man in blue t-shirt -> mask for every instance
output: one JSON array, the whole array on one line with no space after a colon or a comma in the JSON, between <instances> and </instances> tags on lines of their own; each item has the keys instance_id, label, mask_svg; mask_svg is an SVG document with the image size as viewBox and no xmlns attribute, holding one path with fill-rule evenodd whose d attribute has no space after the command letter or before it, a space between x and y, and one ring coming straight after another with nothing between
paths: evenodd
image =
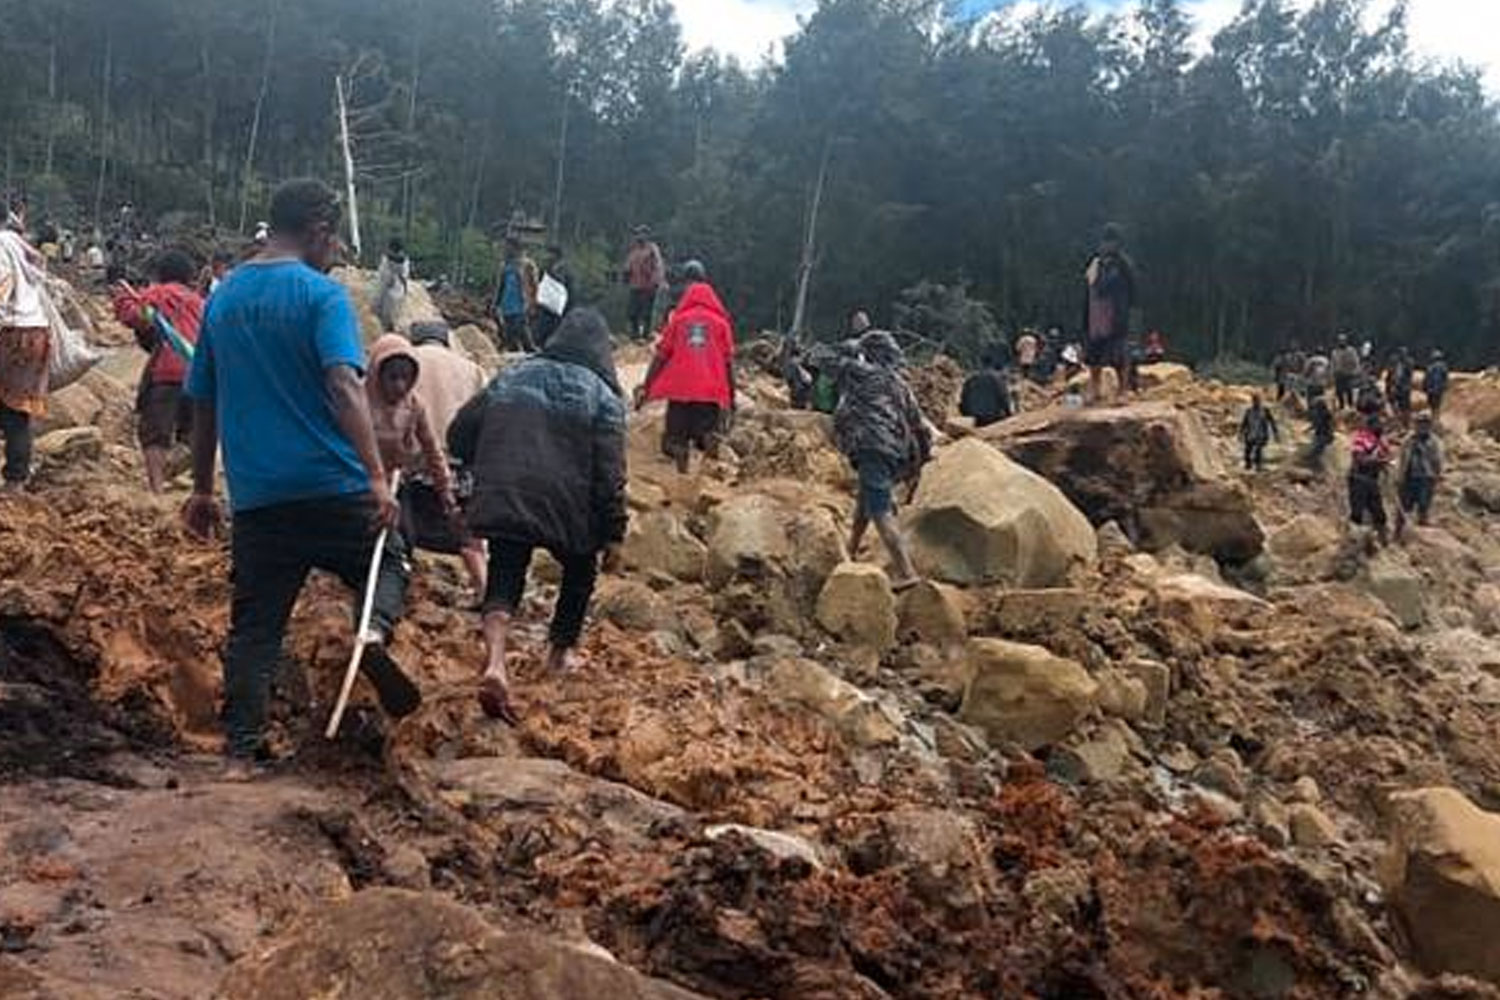
<instances>
[{"instance_id":1,"label":"man in blue t-shirt","mask_svg":"<svg viewBox=\"0 0 1500 1000\"><path fill-rule=\"evenodd\" d=\"M224 661L226 750L237 768L264 755L263 734L269 690L290 613L311 568L334 573L358 593L362 592L379 529L395 525L398 509L380 458L362 380L364 353L357 319L345 289L323 273L336 258L340 209L334 192L317 180L285 183L275 194L271 208L272 235L263 249L224 280L207 307L186 389L194 404L193 466L194 490L182 513L190 533L205 540L212 536L222 518L214 493L216 451L221 443L231 506L232 603L230 633ZM384 645L404 603L409 566L398 532L393 532L378 571L372 634L362 663L387 712L399 717L417 709L421 693L392 660Z\"/></svg>"}]
</instances>

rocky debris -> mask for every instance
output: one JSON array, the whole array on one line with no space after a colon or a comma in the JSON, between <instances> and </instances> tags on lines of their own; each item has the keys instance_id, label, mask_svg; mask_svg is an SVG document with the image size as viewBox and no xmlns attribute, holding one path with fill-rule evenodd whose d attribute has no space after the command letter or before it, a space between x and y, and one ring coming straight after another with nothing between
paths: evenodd
<instances>
[{"instance_id":1,"label":"rocky debris","mask_svg":"<svg viewBox=\"0 0 1500 1000\"><path fill-rule=\"evenodd\" d=\"M1500 984L1500 939L1494 932L1500 925L1500 816L1481 810L1454 788L1427 788L1391 796L1393 832L1384 878L1394 906L1412 940L1417 959L1428 972L1462 973Z\"/></svg>"},{"instance_id":2,"label":"rocky debris","mask_svg":"<svg viewBox=\"0 0 1500 1000\"><path fill-rule=\"evenodd\" d=\"M1292 842L1300 847L1321 848L1338 842L1340 838L1335 823L1315 804L1300 802L1292 805L1288 811L1288 817Z\"/></svg>"},{"instance_id":3,"label":"rocky debris","mask_svg":"<svg viewBox=\"0 0 1500 1000\"><path fill-rule=\"evenodd\" d=\"M1169 362L1162 362L1156 364L1142 365L1137 368L1137 374L1140 390L1144 392L1152 392L1179 386L1192 382L1194 378L1193 370L1187 365Z\"/></svg>"},{"instance_id":4,"label":"rocky debris","mask_svg":"<svg viewBox=\"0 0 1500 1000\"><path fill-rule=\"evenodd\" d=\"M1128 722L1137 722L1146 718L1150 694L1143 679L1125 670L1109 669L1095 675L1099 686L1097 699L1100 709L1107 714L1120 718Z\"/></svg>"},{"instance_id":5,"label":"rocky debris","mask_svg":"<svg viewBox=\"0 0 1500 1000\"><path fill-rule=\"evenodd\" d=\"M450 342L452 348L479 366L487 373L493 375L503 366L504 360L495 343L493 336L481 327L473 324L465 324L451 331Z\"/></svg>"},{"instance_id":6,"label":"rocky debris","mask_svg":"<svg viewBox=\"0 0 1500 1000\"><path fill-rule=\"evenodd\" d=\"M966 374L962 366L955 360L944 355L938 355L926 364L909 368L905 373L922 410L927 419L937 427L942 427L956 414L960 393Z\"/></svg>"},{"instance_id":7,"label":"rocky debris","mask_svg":"<svg viewBox=\"0 0 1500 1000\"><path fill-rule=\"evenodd\" d=\"M967 598L963 591L943 584L924 581L902 594L897 603L898 629L900 640L922 642L939 648L961 643L967 638Z\"/></svg>"},{"instance_id":8,"label":"rocky debris","mask_svg":"<svg viewBox=\"0 0 1500 1000\"><path fill-rule=\"evenodd\" d=\"M926 467L913 504L906 517L918 565L927 575L944 582L963 585L1003 583L1015 587L1048 587L1063 584L1075 567L1091 565L1096 559L1096 537L1089 523L1054 486L976 439L966 439L940 451L935 460Z\"/></svg>"},{"instance_id":9,"label":"rocky debris","mask_svg":"<svg viewBox=\"0 0 1500 1000\"><path fill-rule=\"evenodd\" d=\"M895 646L897 625L896 602L889 579L880 567L847 561L835 568L825 582L817 602L816 615L819 624L831 634L851 645L885 651Z\"/></svg>"},{"instance_id":10,"label":"rocky debris","mask_svg":"<svg viewBox=\"0 0 1500 1000\"><path fill-rule=\"evenodd\" d=\"M851 482L853 473L844 457L833 447L832 416L812 411L802 411L766 406L746 406L738 410L726 443L736 458L740 479L781 478L842 488Z\"/></svg>"},{"instance_id":11,"label":"rocky debris","mask_svg":"<svg viewBox=\"0 0 1500 1000\"><path fill-rule=\"evenodd\" d=\"M330 275L348 290L366 343L373 343L384 331L375 313L377 286L377 275L374 271L351 267L340 267ZM395 323L396 332L405 333L414 323L444 323L444 317L433 301L425 286L416 281L410 282Z\"/></svg>"},{"instance_id":12,"label":"rocky debris","mask_svg":"<svg viewBox=\"0 0 1500 1000\"><path fill-rule=\"evenodd\" d=\"M486 922L476 911L437 894L373 888L313 914L268 953L243 960L232 969L216 995L222 1000L304 1000L309 997L345 996L389 1000L438 995L455 999L503 996L517 1000L572 1000L583 997L618 997L624 1000L689 1000L698 995L636 973L594 947L571 944L530 933L507 933Z\"/></svg>"},{"instance_id":13,"label":"rocky debris","mask_svg":"<svg viewBox=\"0 0 1500 1000\"><path fill-rule=\"evenodd\" d=\"M1443 408L1443 426L1463 432L1482 432L1492 437L1500 437L1500 382L1492 371L1479 375L1455 372Z\"/></svg>"},{"instance_id":14,"label":"rocky debris","mask_svg":"<svg viewBox=\"0 0 1500 1000\"><path fill-rule=\"evenodd\" d=\"M1403 629L1415 629L1424 624L1428 617L1426 585L1420 576L1390 554L1384 554L1366 564L1361 584L1369 593L1380 600Z\"/></svg>"},{"instance_id":15,"label":"rocky debris","mask_svg":"<svg viewBox=\"0 0 1500 1000\"><path fill-rule=\"evenodd\" d=\"M1253 623L1272 609L1267 602L1248 593L1192 574L1180 574L1156 579L1151 586L1162 617L1178 622L1200 636L1211 637L1220 629L1242 627Z\"/></svg>"},{"instance_id":16,"label":"rocky debris","mask_svg":"<svg viewBox=\"0 0 1500 1000\"><path fill-rule=\"evenodd\" d=\"M1500 474L1489 473L1470 477L1462 482L1461 494L1464 501L1487 513L1500 514Z\"/></svg>"},{"instance_id":17,"label":"rocky debris","mask_svg":"<svg viewBox=\"0 0 1500 1000\"><path fill-rule=\"evenodd\" d=\"M973 639L966 650L970 677L959 714L962 720L983 730L994 743L1014 742L1032 750L1065 738L1095 705L1099 684L1075 662L1054 655L1045 648L994 639Z\"/></svg>"},{"instance_id":18,"label":"rocky debris","mask_svg":"<svg viewBox=\"0 0 1500 1000\"><path fill-rule=\"evenodd\" d=\"M39 437L34 443L34 454L37 461L44 464L67 464L96 461L102 457L104 446L103 434L97 426L84 426L50 432Z\"/></svg>"},{"instance_id":19,"label":"rocky debris","mask_svg":"<svg viewBox=\"0 0 1500 1000\"><path fill-rule=\"evenodd\" d=\"M826 868L823 849L804 838L790 833L768 830L736 824L721 824L706 828L703 833L710 841L729 836L744 837L769 854L781 861L798 861L806 864L810 869L819 870Z\"/></svg>"},{"instance_id":20,"label":"rocky debris","mask_svg":"<svg viewBox=\"0 0 1500 1000\"><path fill-rule=\"evenodd\" d=\"M1165 724L1168 704L1170 698L1172 676L1170 668L1163 664L1149 659L1135 659L1125 665L1124 670L1140 682L1145 691L1146 697L1142 712L1141 721L1154 726Z\"/></svg>"},{"instance_id":21,"label":"rocky debris","mask_svg":"<svg viewBox=\"0 0 1500 1000\"><path fill-rule=\"evenodd\" d=\"M686 582L697 582L703 579L708 551L707 546L689 531L679 518L671 510L657 510L632 518L621 554L627 567L646 573L659 573Z\"/></svg>"},{"instance_id":22,"label":"rocky debris","mask_svg":"<svg viewBox=\"0 0 1500 1000\"><path fill-rule=\"evenodd\" d=\"M842 737L857 747L889 746L900 742L902 722L887 707L816 662L805 658L777 657L764 662L751 664L752 676L758 676L764 689L785 703L806 708L829 723Z\"/></svg>"},{"instance_id":23,"label":"rocky debris","mask_svg":"<svg viewBox=\"0 0 1500 1000\"><path fill-rule=\"evenodd\" d=\"M1264 547L1265 534L1256 518L1250 494L1225 476L1225 466L1198 414L1168 403L1150 402L1121 407L1074 411L1048 410L1024 414L986 429L981 435L1022 464L1054 483L1098 526L1113 521L1134 529L1142 546L1153 551L1176 544L1223 561L1241 563L1254 558Z\"/></svg>"},{"instance_id":24,"label":"rocky debris","mask_svg":"<svg viewBox=\"0 0 1500 1000\"><path fill-rule=\"evenodd\" d=\"M1267 550L1273 561L1273 576L1280 583L1306 583L1328 578L1333 573L1333 564L1340 540L1339 528L1328 518L1313 514L1303 514L1274 529L1267 540Z\"/></svg>"}]
</instances>

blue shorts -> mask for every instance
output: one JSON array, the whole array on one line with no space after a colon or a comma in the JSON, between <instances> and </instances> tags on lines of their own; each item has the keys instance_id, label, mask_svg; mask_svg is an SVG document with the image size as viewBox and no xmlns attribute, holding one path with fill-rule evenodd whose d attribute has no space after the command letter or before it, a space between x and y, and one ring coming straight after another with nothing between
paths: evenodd
<instances>
[{"instance_id":1,"label":"blue shorts","mask_svg":"<svg viewBox=\"0 0 1500 1000\"><path fill-rule=\"evenodd\" d=\"M894 512L894 498L893 494L896 478L896 465L887 457L875 452L864 452L856 456L856 468L858 475L858 497L859 511L867 518L877 518Z\"/></svg>"}]
</instances>

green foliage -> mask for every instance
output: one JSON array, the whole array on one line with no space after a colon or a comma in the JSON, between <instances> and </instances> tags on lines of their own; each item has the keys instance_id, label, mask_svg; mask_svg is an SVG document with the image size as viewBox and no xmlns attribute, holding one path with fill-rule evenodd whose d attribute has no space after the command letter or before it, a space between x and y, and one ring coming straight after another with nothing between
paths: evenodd
<instances>
[{"instance_id":1,"label":"green foliage","mask_svg":"<svg viewBox=\"0 0 1500 1000\"><path fill-rule=\"evenodd\" d=\"M1195 371L1202 378L1216 380L1228 385L1256 386L1274 386L1274 373L1268 365L1249 360L1226 357L1218 357L1197 365Z\"/></svg>"},{"instance_id":2,"label":"green foliage","mask_svg":"<svg viewBox=\"0 0 1500 1000\"><path fill-rule=\"evenodd\" d=\"M970 366L981 365L990 350L1005 340L1005 336L988 305L969 298L966 289L960 285L947 286L925 281L902 292L893 308L897 331L913 341L918 353L945 353Z\"/></svg>"},{"instance_id":3,"label":"green foliage","mask_svg":"<svg viewBox=\"0 0 1500 1000\"><path fill-rule=\"evenodd\" d=\"M1420 64L1408 50L1402 4L1371 24L1363 0L1253 0L1198 54L1182 0L1150 0L1102 19L1068 3L976 23L939 0L821 0L775 63L749 69L708 54L687 55L667 0L131 0L0 0L0 186L30 190L40 212L88 228L130 199L146 219L184 211L225 227L255 222L276 180L307 174L339 178L332 79L351 79L354 140L369 262L392 231L406 235L422 273L485 288L494 275L495 244L515 211L540 220L569 248L589 298L616 308L621 290L611 282L634 224L651 223L672 258L704 258L742 328L787 328L820 164L829 164L814 231L810 329L830 331L861 304L881 318L902 291L925 279L988 303L1000 325L1077 328L1083 266L1104 221L1123 222L1140 281L1141 322L1162 329L1185 356L1268 356L1287 341L1322 342L1340 328L1421 348L1441 342L1462 362L1492 361L1500 326L1500 117L1473 70ZM972 352L977 334L954 326L960 352Z\"/></svg>"}]
</instances>

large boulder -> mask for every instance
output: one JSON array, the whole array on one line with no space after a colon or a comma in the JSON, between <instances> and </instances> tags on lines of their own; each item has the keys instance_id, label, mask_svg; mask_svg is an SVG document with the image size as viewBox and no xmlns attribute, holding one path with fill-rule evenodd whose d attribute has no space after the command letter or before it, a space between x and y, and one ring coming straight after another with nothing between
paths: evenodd
<instances>
[{"instance_id":1,"label":"large boulder","mask_svg":"<svg viewBox=\"0 0 1500 1000\"><path fill-rule=\"evenodd\" d=\"M621 553L625 566L642 572L663 574L686 582L696 582L703 579L708 548L689 531L675 514L667 510L655 510L632 519Z\"/></svg>"},{"instance_id":2,"label":"large boulder","mask_svg":"<svg viewBox=\"0 0 1500 1000\"><path fill-rule=\"evenodd\" d=\"M1267 540L1267 549L1273 560L1273 576L1276 581L1289 583L1310 582L1326 578L1332 571L1341 536L1338 526L1329 518L1313 514L1303 514L1273 530Z\"/></svg>"},{"instance_id":3,"label":"large boulder","mask_svg":"<svg viewBox=\"0 0 1500 1000\"><path fill-rule=\"evenodd\" d=\"M1393 826L1391 848L1383 874L1390 899L1410 937L1417 960L1429 974L1460 973L1500 983L1500 863L1500 815L1481 810L1454 788L1428 788L1394 794L1391 798Z\"/></svg>"},{"instance_id":4,"label":"large boulder","mask_svg":"<svg viewBox=\"0 0 1500 1000\"><path fill-rule=\"evenodd\" d=\"M353 303L363 336L367 343L373 342L384 332L375 314L375 301L377 289L377 272L358 268L344 267L332 271L332 276L346 288ZM414 281L409 284L395 323L396 331L405 333L415 323L444 323L444 317L421 282Z\"/></svg>"},{"instance_id":5,"label":"large boulder","mask_svg":"<svg viewBox=\"0 0 1500 1000\"><path fill-rule=\"evenodd\" d=\"M788 635L801 635L812 615L826 580L847 557L841 531L826 508L799 505L761 492L732 497L715 507L708 538L705 578L714 595L716 616L736 620L752 635L770 632Z\"/></svg>"},{"instance_id":6,"label":"large boulder","mask_svg":"<svg viewBox=\"0 0 1500 1000\"><path fill-rule=\"evenodd\" d=\"M911 640L924 642L936 647L943 647L962 642L967 638L967 601L962 591L946 585L924 580L900 596L897 607L899 637L904 641Z\"/></svg>"},{"instance_id":7,"label":"large boulder","mask_svg":"<svg viewBox=\"0 0 1500 1000\"><path fill-rule=\"evenodd\" d=\"M784 573L791 559L791 542L785 526L786 514L781 505L771 497L758 494L744 494L717 507L713 529L709 537L707 557L707 579L712 586L719 587L737 578L757 580Z\"/></svg>"},{"instance_id":8,"label":"large boulder","mask_svg":"<svg viewBox=\"0 0 1500 1000\"><path fill-rule=\"evenodd\" d=\"M1244 562L1254 558L1264 548L1265 534L1255 517L1252 500L1244 488L1230 480L1208 430L1197 414L1169 403L1149 402L1111 408L1079 410L1048 410L1026 413L983 430L980 435L1022 464L1057 484L1096 526L1115 521L1135 528L1141 545L1152 551L1176 545L1229 562Z\"/></svg>"},{"instance_id":9,"label":"large boulder","mask_svg":"<svg viewBox=\"0 0 1500 1000\"><path fill-rule=\"evenodd\" d=\"M502 367L502 356L490 334L477 325L467 324L452 331L450 339L454 350L480 366L488 374L492 375Z\"/></svg>"},{"instance_id":10,"label":"large boulder","mask_svg":"<svg viewBox=\"0 0 1500 1000\"><path fill-rule=\"evenodd\" d=\"M799 657L768 657L750 663L750 675L775 699L804 708L823 718L852 746L864 748L893 745L900 741L902 720L891 710L853 685L836 676L817 662Z\"/></svg>"},{"instance_id":11,"label":"large boulder","mask_svg":"<svg viewBox=\"0 0 1500 1000\"><path fill-rule=\"evenodd\" d=\"M818 623L827 631L850 645L884 651L895 646L897 624L896 603L889 580L883 570L873 565L847 561L838 566L828 578L818 599L816 612Z\"/></svg>"},{"instance_id":12,"label":"large boulder","mask_svg":"<svg viewBox=\"0 0 1500 1000\"><path fill-rule=\"evenodd\" d=\"M310 997L358 997L364 1000L403 1000L414 997L440 997L456 1000L503 997L507 1000L572 1000L583 997L608 997L620 1000L691 1000L697 995L662 981L650 979L615 961L594 946L573 944L531 933L505 933L487 922L477 911L436 893L375 887L318 910L264 954L247 958L232 967L216 993L220 1000L303 1000Z\"/></svg>"},{"instance_id":13,"label":"large boulder","mask_svg":"<svg viewBox=\"0 0 1500 1000\"><path fill-rule=\"evenodd\" d=\"M1049 587L1062 585L1076 566L1092 564L1097 556L1096 534L1087 520L1056 487L982 442L971 437L942 450L926 468L907 519L916 561L925 574L941 581L960 585L999 584L1016 587Z\"/></svg>"},{"instance_id":14,"label":"large boulder","mask_svg":"<svg viewBox=\"0 0 1500 1000\"><path fill-rule=\"evenodd\" d=\"M1253 594L1189 573L1160 577L1151 582L1161 617L1179 622L1200 636L1208 638L1225 628L1254 624L1271 610L1271 605Z\"/></svg>"},{"instance_id":15,"label":"large boulder","mask_svg":"<svg viewBox=\"0 0 1500 1000\"><path fill-rule=\"evenodd\" d=\"M1383 603L1400 626L1405 629L1417 629L1427 621L1428 614L1425 583L1417 572L1389 554L1383 554L1366 565L1361 581L1363 588Z\"/></svg>"},{"instance_id":16,"label":"large boulder","mask_svg":"<svg viewBox=\"0 0 1500 1000\"><path fill-rule=\"evenodd\" d=\"M1461 431L1482 432L1500 438L1500 378L1493 371L1481 374L1454 373L1444 404L1442 420L1445 426Z\"/></svg>"},{"instance_id":17,"label":"large boulder","mask_svg":"<svg viewBox=\"0 0 1500 1000\"><path fill-rule=\"evenodd\" d=\"M1056 656L1045 648L995 639L972 639L967 648L970 675L960 712L960 719L981 729L995 742L1016 742L1030 750L1059 741L1071 733L1095 704L1099 684L1076 662Z\"/></svg>"}]
</instances>

